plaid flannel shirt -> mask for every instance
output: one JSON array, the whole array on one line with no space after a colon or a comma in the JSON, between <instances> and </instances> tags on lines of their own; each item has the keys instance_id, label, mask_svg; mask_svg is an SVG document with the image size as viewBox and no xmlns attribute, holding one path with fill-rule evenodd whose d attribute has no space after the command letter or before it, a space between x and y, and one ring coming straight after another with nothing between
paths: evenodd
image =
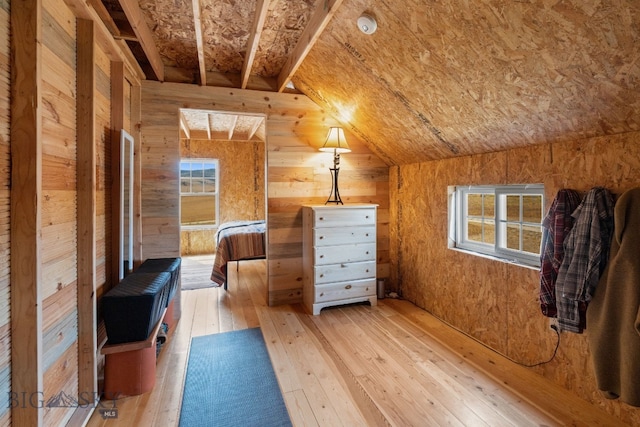
<instances>
[{"instance_id":1,"label":"plaid flannel shirt","mask_svg":"<svg viewBox=\"0 0 640 427\"><path fill-rule=\"evenodd\" d=\"M556 283L556 303L558 311L557 315L560 329L581 334L585 326L585 316L587 304L591 300L591 296L607 263L613 229L613 213L614 203L612 195L606 188L596 187L589 191L580 205L573 213L574 225L566 239L564 247L565 255L559 270Z\"/></svg>"},{"instance_id":2,"label":"plaid flannel shirt","mask_svg":"<svg viewBox=\"0 0 640 427\"><path fill-rule=\"evenodd\" d=\"M557 312L555 288L558 271L564 256L564 241L573 226L574 220L571 215L581 202L581 196L577 191L569 189L562 189L557 194L542 224L543 230L541 248L540 293L540 302L542 314L548 317L556 317Z\"/></svg>"}]
</instances>

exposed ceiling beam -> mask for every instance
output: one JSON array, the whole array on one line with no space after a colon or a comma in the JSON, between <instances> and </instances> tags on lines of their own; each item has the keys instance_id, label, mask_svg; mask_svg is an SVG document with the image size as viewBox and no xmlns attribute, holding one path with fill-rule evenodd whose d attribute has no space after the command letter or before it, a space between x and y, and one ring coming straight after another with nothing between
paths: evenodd
<instances>
[{"instance_id":1,"label":"exposed ceiling beam","mask_svg":"<svg viewBox=\"0 0 640 427\"><path fill-rule=\"evenodd\" d=\"M198 58L200 81L200 86L206 86L206 69L204 53L204 47L202 26L202 22L200 12L200 0L192 0L194 20L194 27L196 38L197 54Z\"/></svg>"},{"instance_id":2,"label":"exposed ceiling beam","mask_svg":"<svg viewBox=\"0 0 640 427\"><path fill-rule=\"evenodd\" d=\"M128 68L140 79L144 79L145 74L137 60L125 41L121 39L114 39L115 43L119 46L122 52L122 55Z\"/></svg>"},{"instance_id":3,"label":"exposed ceiling beam","mask_svg":"<svg viewBox=\"0 0 640 427\"><path fill-rule=\"evenodd\" d=\"M133 31L133 30L129 31L125 30L119 30L119 35L114 35L114 38L118 40L122 40L138 42L138 38Z\"/></svg>"},{"instance_id":4,"label":"exposed ceiling beam","mask_svg":"<svg viewBox=\"0 0 640 427\"><path fill-rule=\"evenodd\" d=\"M207 71L207 85L211 86L235 88L239 88L241 84L241 73L236 74ZM193 70L168 66L165 66L165 81L179 83L198 84L198 79ZM267 91L272 92L276 91L277 82L276 78L267 78L254 74L250 74L246 89ZM300 91L286 87L285 92L296 93L300 93Z\"/></svg>"},{"instance_id":5,"label":"exposed ceiling beam","mask_svg":"<svg viewBox=\"0 0 640 427\"><path fill-rule=\"evenodd\" d=\"M160 82L164 81L164 66L161 58L154 41L150 30L146 23L142 12L139 7L137 0L118 0L127 18L137 37L140 44L148 59L152 69L156 75L156 77Z\"/></svg>"},{"instance_id":6,"label":"exposed ceiling beam","mask_svg":"<svg viewBox=\"0 0 640 427\"><path fill-rule=\"evenodd\" d=\"M283 92L286 86L305 58L341 4L343 0L324 0L324 7L318 7L302 34L295 48L285 63L278 77L278 92Z\"/></svg>"},{"instance_id":7,"label":"exposed ceiling beam","mask_svg":"<svg viewBox=\"0 0 640 427\"><path fill-rule=\"evenodd\" d=\"M144 78L144 74L128 46L124 42L120 43L113 37L113 33L110 27L112 25L105 22L97 10L84 0L69 0L65 3L74 13L77 18L92 20L96 23L97 35L97 42L105 52L111 61L124 61L127 67L139 78Z\"/></svg>"},{"instance_id":8,"label":"exposed ceiling beam","mask_svg":"<svg viewBox=\"0 0 640 427\"><path fill-rule=\"evenodd\" d=\"M249 77L255 58L268 10L269 0L258 0L257 2L254 21L251 34L248 39L247 51L241 73L241 88L245 89L248 83Z\"/></svg>"},{"instance_id":9,"label":"exposed ceiling beam","mask_svg":"<svg viewBox=\"0 0 640 427\"><path fill-rule=\"evenodd\" d=\"M238 115L234 115L232 119L232 121L229 127L228 139L231 140L233 136L238 119Z\"/></svg>"},{"instance_id":10,"label":"exposed ceiling beam","mask_svg":"<svg viewBox=\"0 0 640 427\"><path fill-rule=\"evenodd\" d=\"M190 130L188 124L184 115L181 110L180 115L180 126L184 133L186 138L189 139L191 138Z\"/></svg>"},{"instance_id":11,"label":"exposed ceiling beam","mask_svg":"<svg viewBox=\"0 0 640 427\"><path fill-rule=\"evenodd\" d=\"M254 123L250 131L248 136L248 140L251 140L254 136L256 132L262 123L264 119L261 117L257 117L256 119L255 117Z\"/></svg>"},{"instance_id":12,"label":"exposed ceiling beam","mask_svg":"<svg viewBox=\"0 0 640 427\"><path fill-rule=\"evenodd\" d=\"M117 26L115 22L111 16L101 0L88 0L88 4L92 6L102 21L114 37L120 37L120 31Z\"/></svg>"}]
</instances>

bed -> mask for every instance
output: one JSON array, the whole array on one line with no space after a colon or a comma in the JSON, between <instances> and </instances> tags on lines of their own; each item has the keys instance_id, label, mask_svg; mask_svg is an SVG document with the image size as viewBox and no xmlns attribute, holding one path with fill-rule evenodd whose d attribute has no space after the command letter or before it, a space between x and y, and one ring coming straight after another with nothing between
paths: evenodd
<instances>
[{"instance_id":1,"label":"bed","mask_svg":"<svg viewBox=\"0 0 640 427\"><path fill-rule=\"evenodd\" d=\"M243 260L260 259L266 258L265 239L266 224L264 220L259 220L245 221L232 221L221 224L215 235L216 245L216 249L211 279L217 286L223 286L227 290L227 266L228 262L234 261L238 262Z\"/></svg>"}]
</instances>

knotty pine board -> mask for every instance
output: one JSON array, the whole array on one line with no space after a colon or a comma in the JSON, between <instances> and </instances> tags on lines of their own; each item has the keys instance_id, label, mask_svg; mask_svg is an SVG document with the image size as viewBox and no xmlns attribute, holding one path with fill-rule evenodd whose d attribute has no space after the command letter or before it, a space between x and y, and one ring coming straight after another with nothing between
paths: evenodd
<instances>
[{"instance_id":1,"label":"knotty pine board","mask_svg":"<svg viewBox=\"0 0 640 427\"><path fill-rule=\"evenodd\" d=\"M76 304L57 305L54 295L60 292L72 292L71 301L76 301L77 273L77 251L76 236L77 220L75 215L76 197L76 55L75 43L76 21L72 11L60 0L46 0L43 5L43 70L41 83L43 88L42 145L42 174L43 190L56 195L52 198L43 197L43 212L50 212L42 224L42 250L43 346L49 342L49 347L43 348L43 369L47 369L43 374L45 401L62 391L71 396L77 395L78 368L77 363L77 321L67 321L72 317L77 317ZM68 418L75 409L67 408L44 412L44 423L54 425ZM57 310L50 304L56 304ZM57 338L52 341L52 334Z\"/></svg>"}]
</instances>

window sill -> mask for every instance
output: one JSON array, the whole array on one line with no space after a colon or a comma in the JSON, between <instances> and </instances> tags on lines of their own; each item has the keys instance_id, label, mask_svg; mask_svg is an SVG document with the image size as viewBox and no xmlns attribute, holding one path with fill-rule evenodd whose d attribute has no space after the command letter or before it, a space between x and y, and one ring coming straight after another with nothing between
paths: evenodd
<instances>
[{"instance_id":1,"label":"window sill","mask_svg":"<svg viewBox=\"0 0 640 427\"><path fill-rule=\"evenodd\" d=\"M465 249L454 247L449 247L448 249L467 254L483 258L501 262L530 269L533 270L540 271L540 266L526 263L522 261L511 259L503 258L498 256L485 254Z\"/></svg>"}]
</instances>

